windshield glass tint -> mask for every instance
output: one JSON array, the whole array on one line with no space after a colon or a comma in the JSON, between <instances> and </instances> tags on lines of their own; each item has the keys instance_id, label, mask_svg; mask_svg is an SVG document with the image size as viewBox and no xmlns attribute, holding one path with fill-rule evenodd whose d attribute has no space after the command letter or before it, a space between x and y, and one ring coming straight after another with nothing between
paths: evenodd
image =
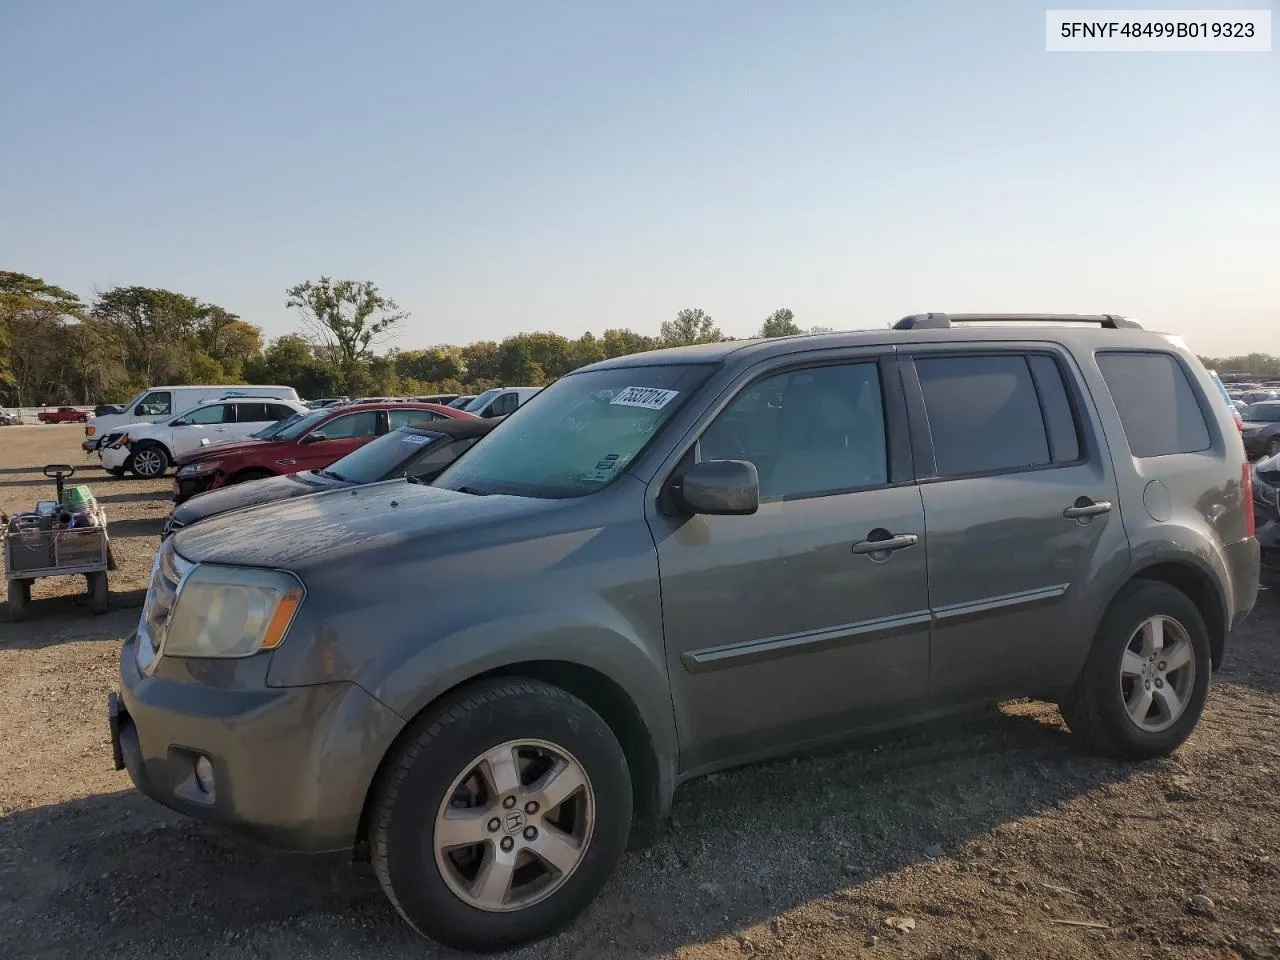
<instances>
[{"instance_id":1,"label":"windshield glass tint","mask_svg":"<svg viewBox=\"0 0 1280 960\"><path fill-rule=\"evenodd\" d=\"M477 397L462 408L465 412L478 413L494 399L498 394L502 392L502 388L493 388L486 391Z\"/></svg>"},{"instance_id":2,"label":"windshield glass tint","mask_svg":"<svg viewBox=\"0 0 1280 960\"><path fill-rule=\"evenodd\" d=\"M285 440L292 440L297 438L314 427L321 421L331 414L329 410L321 410L302 415L300 414L283 422L272 424L269 430L275 431L266 435L272 439Z\"/></svg>"},{"instance_id":3,"label":"windshield glass tint","mask_svg":"<svg viewBox=\"0 0 1280 960\"><path fill-rule=\"evenodd\" d=\"M582 496L601 489L619 475L714 368L707 365L665 365L625 367L568 375L537 394L438 479L434 485L484 494L495 493L550 498Z\"/></svg>"},{"instance_id":4,"label":"windshield glass tint","mask_svg":"<svg viewBox=\"0 0 1280 960\"><path fill-rule=\"evenodd\" d=\"M392 478L408 459L433 445L440 439L440 435L419 429L404 427L372 440L346 456L336 461L326 469L328 473L337 475L345 481L361 484Z\"/></svg>"},{"instance_id":5,"label":"windshield glass tint","mask_svg":"<svg viewBox=\"0 0 1280 960\"><path fill-rule=\"evenodd\" d=\"M1280 403L1268 402L1251 404L1243 411L1242 418L1247 421L1262 422L1275 422L1280 421Z\"/></svg>"}]
</instances>

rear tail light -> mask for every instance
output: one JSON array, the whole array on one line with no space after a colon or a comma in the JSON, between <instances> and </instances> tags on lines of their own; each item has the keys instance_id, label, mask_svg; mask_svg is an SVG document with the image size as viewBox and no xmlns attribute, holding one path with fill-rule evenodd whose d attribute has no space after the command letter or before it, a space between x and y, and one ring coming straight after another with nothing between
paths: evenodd
<instances>
[{"instance_id":1,"label":"rear tail light","mask_svg":"<svg viewBox=\"0 0 1280 960\"><path fill-rule=\"evenodd\" d=\"M1246 458L1242 468L1242 479L1241 484L1245 513L1245 538L1251 538L1255 536L1255 513L1252 484L1252 470L1251 465Z\"/></svg>"}]
</instances>

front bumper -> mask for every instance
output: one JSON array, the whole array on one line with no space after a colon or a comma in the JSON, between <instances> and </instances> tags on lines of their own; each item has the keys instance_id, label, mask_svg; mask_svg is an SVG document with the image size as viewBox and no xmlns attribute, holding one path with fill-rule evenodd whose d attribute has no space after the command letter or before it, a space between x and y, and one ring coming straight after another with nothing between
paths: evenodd
<instances>
[{"instance_id":1,"label":"front bumper","mask_svg":"<svg viewBox=\"0 0 1280 960\"><path fill-rule=\"evenodd\" d=\"M122 648L120 692L108 698L108 719L117 769L126 769L135 786L144 794L174 810L227 827L280 850L314 853L348 850L355 844L365 799L383 755L404 725L403 719L354 683L336 682L294 688L270 688L265 681L270 655L225 661L161 658L154 674L143 675L136 664L136 634ZM215 777L212 793L201 787L194 770L200 757L209 759Z\"/></svg>"},{"instance_id":2,"label":"front bumper","mask_svg":"<svg viewBox=\"0 0 1280 960\"><path fill-rule=\"evenodd\" d=\"M173 484L173 500L176 505L180 505L195 496L214 488L215 481L220 475L219 471L193 477L175 476Z\"/></svg>"},{"instance_id":3,"label":"front bumper","mask_svg":"<svg viewBox=\"0 0 1280 960\"><path fill-rule=\"evenodd\" d=\"M100 459L103 467L109 470L118 469L123 469L130 456L130 450L124 445L104 447L99 452Z\"/></svg>"},{"instance_id":4,"label":"front bumper","mask_svg":"<svg viewBox=\"0 0 1280 960\"><path fill-rule=\"evenodd\" d=\"M97 436L93 437L86 437L81 444L82 450L87 453L92 453L97 451L100 442L102 438Z\"/></svg>"}]
</instances>

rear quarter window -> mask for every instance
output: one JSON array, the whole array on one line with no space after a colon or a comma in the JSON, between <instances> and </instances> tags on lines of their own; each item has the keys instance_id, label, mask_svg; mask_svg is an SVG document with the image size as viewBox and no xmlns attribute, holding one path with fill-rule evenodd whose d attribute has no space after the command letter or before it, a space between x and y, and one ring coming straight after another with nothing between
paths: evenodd
<instances>
[{"instance_id":1,"label":"rear quarter window","mask_svg":"<svg viewBox=\"0 0 1280 960\"><path fill-rule=\"evenodd\" d=\"M1106 352L1095 355L1097 362L1120 416L1133 457L1146 458L1203 451L1211 446L1210 432L1194 388L1181 363L1171 354L1159 352Z\"/></svg>"}]
</instances>

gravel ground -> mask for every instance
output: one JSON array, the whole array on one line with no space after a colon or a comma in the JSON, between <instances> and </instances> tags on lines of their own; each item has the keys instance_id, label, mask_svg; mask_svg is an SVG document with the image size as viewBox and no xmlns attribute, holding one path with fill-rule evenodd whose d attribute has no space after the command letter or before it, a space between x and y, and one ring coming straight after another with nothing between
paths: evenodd
<instances>
[{"instance_id":1,"label":"gravel ground","mask_svg":"<svg viewBox=\"0 0 1280 960\"><path fill-rule=\"evenodd\" d=\"M680 790L671 823L647 851L631 854L597 904L563 936L507 955L516 958L720 960L739 957L846 958L1280 957L1280 600L1264 590L1257 610L1234 637L1199 730L1175 757L1132 767L1080 754L1053 706L1029 702L822 757L775 763L706 778ZM84 474L108 509L120 571L112 575L113 612L94 618L81 600L82 580L41 582L27 624L0 624L0 707L6 722L0 761L0 957L301 958L389 960L454 956L412 936L383 899L367 868L274 855L174 815L133 793L124 774L112 771L103 700L115 684L119 646L136 619L167 496L167 482L115 481L95 467ZM0 508L19 510L49 488L37 468L57 458L81 464L78 426L0 428Z\"/></svg>"}]
</instances>

